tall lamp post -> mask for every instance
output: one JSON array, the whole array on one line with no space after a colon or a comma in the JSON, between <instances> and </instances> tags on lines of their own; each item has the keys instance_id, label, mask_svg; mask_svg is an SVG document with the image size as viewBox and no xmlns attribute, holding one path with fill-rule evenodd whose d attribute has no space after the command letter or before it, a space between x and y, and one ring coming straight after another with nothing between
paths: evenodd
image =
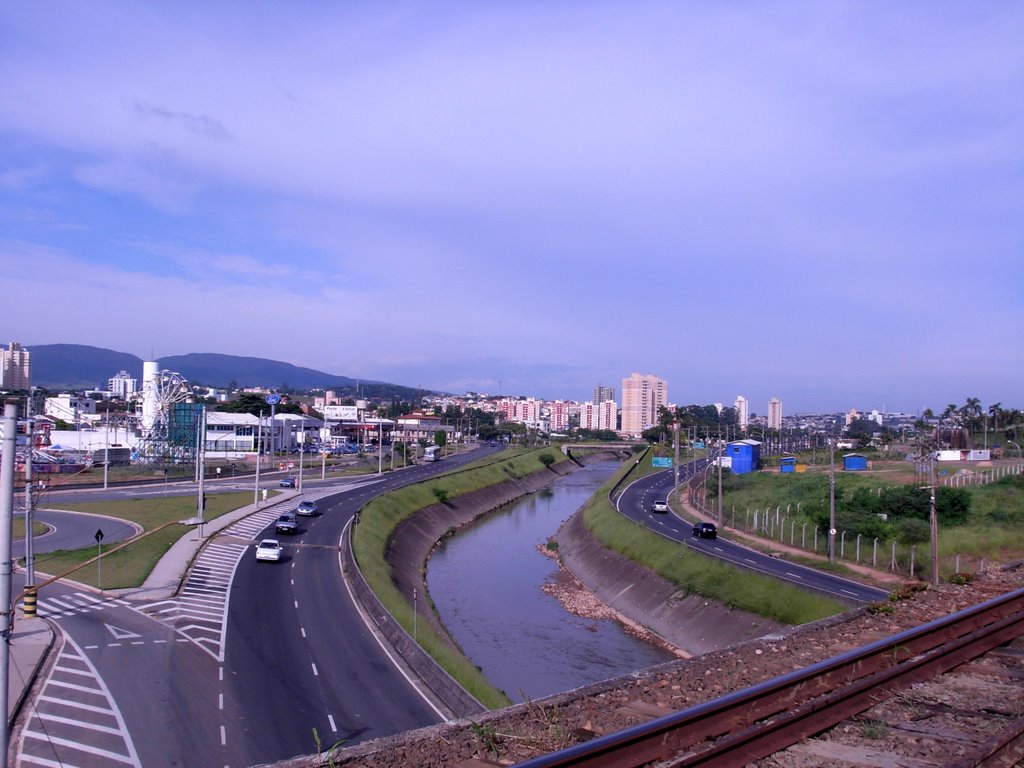
<instances>
[{"instance_id":1,"label":"tall lamp post","mask_svg":"<svg viewBox=\"0 0 1024 768\"><path fill-rule=\"evenodd\" d=\"M829 439L830 457L829 482L829 533L828 537L829 549L829 563L835 563L835 549L834 545L836 532L835 513L835 474L834 451L834 441L830 435Z\"/></svg>"}]
</instances>

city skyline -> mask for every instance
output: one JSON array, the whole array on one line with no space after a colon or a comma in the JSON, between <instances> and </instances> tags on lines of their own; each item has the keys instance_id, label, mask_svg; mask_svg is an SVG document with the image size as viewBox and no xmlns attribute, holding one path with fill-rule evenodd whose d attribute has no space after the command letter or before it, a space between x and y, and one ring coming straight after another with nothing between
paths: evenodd
<instances>
[{"instance_id":1,"label":"city skyline","mask_svg":"<svg viewBox=\"0 0 1024 768\"><path fill-rule=\"evenodd\" d=\"M0 8L0 88L0 245L6 289L0 339L31 345L78 342L152 358L206 351L279 360L335 374L450 392L480 391L586 401L599 383L614 386L632 371L652 371L667 381L675 404L730 402L741 392L759 415L777 395L790 413L874 408L913 413L973 398L1017 406L1024 387L1024 348L1015 335L1024 322L1023 104L1008 96L1024 87L1024 7L1003 1L979 7L915 2L880 9L852 4L710 6L657 4L440 5L427 14L417 5L253 8L239 25L235 7L216 2L188 9L99 3Z\"/></svg>"}]
</instances>

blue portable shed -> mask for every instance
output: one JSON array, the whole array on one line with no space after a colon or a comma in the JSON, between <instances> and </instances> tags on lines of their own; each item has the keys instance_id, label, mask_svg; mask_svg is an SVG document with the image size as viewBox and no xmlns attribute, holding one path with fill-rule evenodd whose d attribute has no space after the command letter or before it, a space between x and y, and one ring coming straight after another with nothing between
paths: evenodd
<instances>
[{"instance_id":1,"label":"blue portable shed","mask_svg":"<svg viewBox=\"0 0 1024 768\"><path fill-rule=\"evenodd\" d=\"M861 454L852 453L854 454L847 454L843 456L843 467L844 471L866 471L868 467L867 457Z\"/></svg>"},{"instance_id":2,"label":"blue portable shed","mask_svg":"<svg viewBox=\"0 0 1024 768\"><path fill-rule=\"evenodd\" d=\"M780 471L784 473L795 473L796 465L796 457L780 457Z\"/></svg>"},{"instance_id":3,"label":"blue portable shed","mask_svg":"<svg viewBox=\"0 0 1024 768\"><path fill-rule=\"evenodd\" d=\"M731 459L731 472L738 474L742 474L756 471L760 465L760 441L745 439L728 443L725 450L725 455Z\"/></svg>"}]
</instances>

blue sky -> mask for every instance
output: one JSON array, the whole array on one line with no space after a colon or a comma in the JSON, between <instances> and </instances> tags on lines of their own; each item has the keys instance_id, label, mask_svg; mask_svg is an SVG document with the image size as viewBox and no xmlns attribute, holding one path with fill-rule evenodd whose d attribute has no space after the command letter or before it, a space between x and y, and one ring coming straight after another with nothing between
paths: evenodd
<instances>
[{"instance_id":1,"label":"blue sky","mask_svg":"<svg viewBox=\"0 0 1024 768\"><path fill-rule=\"evenodd\" d=\"M788 2L202 3L144 4L67 2L0 6L0 255L4 264L0 342L93 344L148 358L205 351L273 358L338 374L439 389L587 399L598 382L617 387L633 370L665 377L674 403L727 402L744 393L758 413L777 395L787 411L942 408L970 397L1024 408L1024 5L1016 2Z\"/></svg>"}]
</instances>

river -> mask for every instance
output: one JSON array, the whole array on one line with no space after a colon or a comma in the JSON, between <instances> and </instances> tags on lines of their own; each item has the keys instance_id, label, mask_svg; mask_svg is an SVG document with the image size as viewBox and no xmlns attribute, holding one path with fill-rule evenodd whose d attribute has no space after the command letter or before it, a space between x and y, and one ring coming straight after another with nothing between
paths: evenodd
<instances>
[{"instance_id":1,"label":"river","mask_svg":"<svg viewBox=\"0 0 1024 768\"><path fill-rule=\"evenodd\" d=\"M619 462L600 462L586 466L542 490L498 510L446 540L429 560L427 584L442 621L469 659L480 668L486 677L515 701L532 700L658 664L676 657L629 634L615 621L580 618L564 610L559 602L541 589L556 576L559 565L536 549L556 533L561 523L579 509L620 466Z\"/></svg>"}]
</instances>

